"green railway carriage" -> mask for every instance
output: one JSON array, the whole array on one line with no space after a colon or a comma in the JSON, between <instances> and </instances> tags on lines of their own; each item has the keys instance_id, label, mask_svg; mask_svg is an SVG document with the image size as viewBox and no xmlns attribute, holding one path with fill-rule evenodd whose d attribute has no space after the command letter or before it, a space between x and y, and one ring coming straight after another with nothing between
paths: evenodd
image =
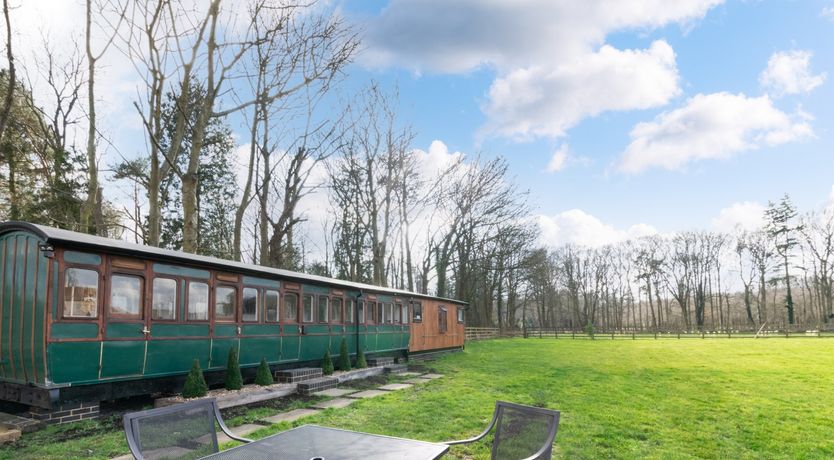
<instances>
[{"instance_id":1,"label":"green railway carriage","mask_svg":"<svg viewBox=\"0 0 834 460\"><path fill-rule=\"evenodd\" d=\"M243 372L252 371L264 357L274 369L318 364L326 349L336 356L343 338L354 355L361 348L369 355L407 357L414 323L419 322L420 351L427 351L427 342L440 349L463 346L463 302L408 292L172 251L21 222L4 222L0 224L0 399L48 409L71 401L106 400L154 392L178 390L194 359L199 359L209 381L222 377L230 347L238 347ZM439 309L440 324L421 324L431 308ZM459 313L446 317L448 308L457 308Z\"/></svg>"}]
</instances>

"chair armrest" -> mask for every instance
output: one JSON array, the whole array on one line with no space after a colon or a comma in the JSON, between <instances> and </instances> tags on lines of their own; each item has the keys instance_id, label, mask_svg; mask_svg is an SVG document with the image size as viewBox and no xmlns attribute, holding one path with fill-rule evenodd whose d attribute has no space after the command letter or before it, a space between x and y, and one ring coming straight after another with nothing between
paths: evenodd
<instances>
[{"instance_id":1,"label":"chair armrest","mask_svg":"<svg viewBox=\"0 0 834 460\"><path fill-rule=\"evenodd\" d=\"M223 432L230 438L234 440L246 443L250 443L254 441L253 440L235 435L226 425L220 413L218 406L215 403L214 406L215 419Z\"/></svg>"},{"instance_id":2,"label":"chair armrest","mask_svg":"<svg viewBox=\"0 0 834 460\"><path fill-rule=\"evenodd\" d=\"M442 442L442 444L451 445L465 444L477 441L483 439L492 429L495 425L497 420L495 414L488 427L480 434L474 437L462 440L450 441Z\"/></svg>"}]
</instances>

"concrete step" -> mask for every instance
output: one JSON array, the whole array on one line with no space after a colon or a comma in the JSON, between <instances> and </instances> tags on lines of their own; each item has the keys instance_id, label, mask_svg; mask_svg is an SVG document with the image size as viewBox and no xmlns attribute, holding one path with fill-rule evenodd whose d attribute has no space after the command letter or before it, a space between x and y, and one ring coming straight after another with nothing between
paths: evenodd
<instances>
[{"instance_id":1,"label":"concrete step","mask_svg":"<svg viewBox=\"0 0 834 460\"><path fill-rule=\"evenodd\" d=\"M337 387L339 382L337 378L324 377L304 381L297 383L297 393L304 395L309 395L313 393Z\"/></svg>"},{"instance_id":2,"label":"concrete step","mask_svg":"<svg viewBox=\"0 0 834 460\"><path fill-rule=\"evenodd\" d=\"M406 364L388 364L383 367L385 373L393 373L398 374L405 373L408 368Z\"/></svg>"},{"instance_id":3,"label":"concrete step","mask_svg":"<svg viewBox=\"0 0 834 460\"><path fill-rule=\"evenodd\" d=\"M323 376L321 368L298 368L294 369L290 369L280 370L275 372L275 378L278 382L287 383L295 383L307 380L320 378Z\"/></svg>"},{"instance_id":4,"label":"concrete step","mask_svg":"<svg viewBox=\"0 0 834 460\"><path fill-rule=\"evenodd\" d=\"M394 358L390 357L378 357L372 358L367 359L367 365L374 367L385 366L389 365L394 364Z\"/></svg>"}]
</instances>

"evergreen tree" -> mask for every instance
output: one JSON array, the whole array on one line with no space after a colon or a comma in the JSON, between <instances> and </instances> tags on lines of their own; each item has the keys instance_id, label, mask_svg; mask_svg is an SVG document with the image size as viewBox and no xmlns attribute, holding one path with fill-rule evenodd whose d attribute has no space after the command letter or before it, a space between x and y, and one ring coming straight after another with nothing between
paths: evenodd
<instances>
[{"instance_id":1,"label":"evergreen tree","mask_svg":"<svg viewBox=\"0 0 834 460\"><path fill-rule=\"evenodd\" d=\"M792 249L799 244L795 235L803 227L799 225L793 225L792 222L797 215L797 211L791 202L790 198L786 193L778 203L769 202L768 209L764 212L767 219L767 233L774 241L777 252L782 259L781 265L784 270L784 281L786 285L786 294L785 303L789 324L795 324L794 306L791 288L791 278L789 270L791 253Z\"/></svg>"},{"instance_id":2,"label":"evergreen tree","mask_svg":"<svg viewBox=\"0 0 834 460\"><path fill-rule=\"evenodd\" d=\"M239 363L238 351L236 347L232 347L229 351L225 384L225 388L229 390L240 390L243 386L243 381Z\"/></svg>"},{"instance_id":3,"label":"evergreen tree","mask_svg":"<svg viewBox=\"0 0 834 460\"><path fill-rule=\"evenodd\" d=\"M334 367L328 348L325 352L322 362L322 371L324 375L331 375L334 371Z\"/></svg>"},{"instance_id":4,"label":"evergreen tree","mask_svg":"<svg viewBox=\"0 0 834 460\"><path fill-rule=\"evenodd\" d=\"M262 359L256 373L255 382L257 385L264 386L272 385L274 382L272 374L269 366L265 358Z\"/></svg>"},{"instance_id":5,"label":"evergreen tree","mask_svg":"<svg viewBox=\"0 0 834 460\"><path fill-rule=\"evenodd\" d=\"M204 396L208 393L208 388L198 359L194 359L192 367L187 377L183 388L182 395L185 398L195 398Z\"/></svg>"},{"instance_id":6,"label":"evergreen tree","mask_svg":"<svg viewBox=\"0 0 834 460\"><path fill-rule=\"evenodd\" d=\"M341 342L340 349L340 355L338 363L339 369L343 371L349 371L351 368L350 358L349 356L347 342L344 337Z\"/></svg>"},{"instance_id":7,"label":"evergreen tree","mask_svg":"<svg viewBox=\"0 0 834 460\"><path fill-rule=\"evenodd\" d=\"M358 369L365 368L368 366L366 360L364 352L362 348L360 347L358 356L356 364L356 368Z\"/></svg>"}]
</instances>

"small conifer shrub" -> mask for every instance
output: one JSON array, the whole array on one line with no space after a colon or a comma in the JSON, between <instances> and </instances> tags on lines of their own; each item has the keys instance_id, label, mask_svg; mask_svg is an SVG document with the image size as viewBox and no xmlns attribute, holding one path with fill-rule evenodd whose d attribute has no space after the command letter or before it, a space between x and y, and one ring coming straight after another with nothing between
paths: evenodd
<instances>
[{"instance_id":1,"label":"small conifer shrub","mask_svg":"<svg viewBox=\"0 0 834 460\"><path fill-rule=\"evenodd\" d=\"M340 349L340 354L338 364L340 370L345 371L349 371L351 368L350 356L349 356L347 343L344 337L341 342Z\"/></svg>"},{"instance_id":2,"label":"small conifer shrub","mask_svg":"<svg viewBox=\"0 0 834 460\"><path fill-rule=\"evenodd\" d=\"M360 347L358 356L356 364L356 368L361 369L361 368L365 368L368 366L365 357L364 350Z\"/></svg>"},{"instance_id":3,"label":"small conifer shrub","mask_svg":"<svg viewBox=\"0 0 834 460\"><path fill-rule=\"evenodd\" d=\"M243 381L239 363L238 351L236 347L232 347L229 351L225 384L225 388L229 390L240 390L243 386Z\"/></svg>"},{"instance_id":4,"label":"small conifer shrub","mask_svg":"<svg viewBox=\"0 0 834 460\"><path fill-rule=\"evenodd\" d=\"M322 373L325 375L331 375L334 371L334 367L328 348L325 352L322 362Z\"/></svg>"},{"instance_id":5,"label":"small conifer shrub","mask_svg":"<svg viewBox=\"0 0 834 460\"><path fill-rule=\"evenodd\" d=\"M272 374L269 366L265 358L262 359L256 373L255 382L257 385L264 386L272 385L274 382Z\"/></svg>"},{"instance_id":6,"label":"small conifer shrub","mask_svg":"<svg viewBox=\"0 0 834 460\"><path fill-rule=\"evenodd\" d=\"M187 377L183 388L182 395L185 398L195 398L204 396L208 393L208 388L198 359L194 359L192 367Z\"/></svg>"}]
</instances>

